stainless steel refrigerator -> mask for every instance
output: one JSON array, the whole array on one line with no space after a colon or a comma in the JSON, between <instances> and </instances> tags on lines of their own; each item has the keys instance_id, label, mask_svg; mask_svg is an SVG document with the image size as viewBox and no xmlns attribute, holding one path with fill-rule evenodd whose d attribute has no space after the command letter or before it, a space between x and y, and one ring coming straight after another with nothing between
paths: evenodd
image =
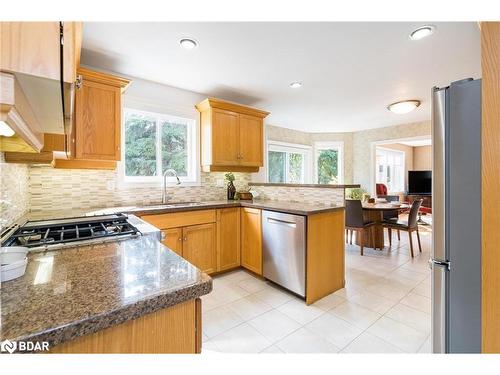
<instances>
[{"instance_id":1,"label":"stainless steel refrigerator","mask_svg":"<svg viewBox=\"0 0 500 375\"><path fill-rule=\"evenodd\" d=\"M449 87L432 89L433 177L432 185L433 203L433 230L432 253L430 263L432 270L432 348L434 353L476 353L481 351L481 80L466 79L452 83Z\"/></svg>"}]
</instances>

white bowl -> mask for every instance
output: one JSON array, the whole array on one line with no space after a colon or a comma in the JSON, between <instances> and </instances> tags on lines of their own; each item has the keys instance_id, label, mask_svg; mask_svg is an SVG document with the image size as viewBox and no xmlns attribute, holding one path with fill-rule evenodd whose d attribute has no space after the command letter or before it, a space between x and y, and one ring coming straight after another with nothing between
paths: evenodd
<instances>
[{"instance_id":1,"label":"white bowl","mask_svg":"<svg viewBox=\"0 0 500 375\"><path fill-rule=\"evenodd\" d=\"M397 201L392 201L394 202L390 202L391 205L395 207L400 207L401 205L401 203Z\"/></svg>"},{"instance_id":2,"label":"white bowl","mask_svg":"<svg viewBox=\"0 0 500 375\"><path fill-rule=\"evenodd\" d=\"M23 276L26 270L27 262L27 256L24 259L5 265L0 266L0 282L4 282Z\"/></svg>"},{"instance_id":3,"label":"white bowl","mask_svg":"<svg viewBox=\"0 0 500 375\"><path fill-rule=\"evenodd\" d=\"M15 262L22 260L26 257L28 251L28 247L15 246L10 247L0 247L0 265L8 265Z\"/></svg>"}]
</instances>

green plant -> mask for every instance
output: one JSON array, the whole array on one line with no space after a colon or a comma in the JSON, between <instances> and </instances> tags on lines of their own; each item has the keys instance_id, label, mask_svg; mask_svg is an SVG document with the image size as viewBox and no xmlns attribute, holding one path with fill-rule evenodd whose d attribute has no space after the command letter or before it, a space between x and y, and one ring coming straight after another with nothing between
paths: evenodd
<instances>
[{"instance_id":1,"label":"green plant","mask_svg":"<svg viewBox=\"0 0 500 375\"><path fill-rule=\"evenodd\" d=\"M229 172L225 174L225 180L229 182L231 182L235 181L235 177L233 173L231 172Z\"/></svg>"},{"instance_id":2,"label":"green plant","mask_svg":"<svg viewBox=\"0 0 500 375\"><path fill-rule=\"evenodd\" d=\"M352 199L358 200L362 200L363 196L366 192L364 189L360 188L349 188L351 189L346 189L346 197Z\"/></svg>"}]
</instances>

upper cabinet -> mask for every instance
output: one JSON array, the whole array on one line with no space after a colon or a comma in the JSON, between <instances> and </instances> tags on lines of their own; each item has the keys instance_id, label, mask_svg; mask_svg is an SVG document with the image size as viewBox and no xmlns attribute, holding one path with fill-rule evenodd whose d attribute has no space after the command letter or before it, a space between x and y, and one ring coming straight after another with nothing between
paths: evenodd
<instances>
[{"instance_id":1,"label":"upper cabinet","mask_svg":"<svg viewBox=\"0 0 500 375\"><path fill-rule=\"evenodd\" d=\"M61 37L60 22L0 22L0 36L1 40L0 69L5 72L20 73L56 80L60 80L60 56L61 38L64 45L63 51L64 81L71 83L76 80L76 68L79 64L80 58L82 26L82 22L63 22L63 39Z\"/></svg>"},{"instance_id":2,"label":"upper cabinet","mask_svg":"<svg viewBox=\"0 0 500 375\"><path fill-rule=\"evenodd\" d=\"M62 101L67 99L61 89L61 75L64 82L64 88L71 87L76 79L76 70L79 60L81 45L81 22L66 22L61 25L59 22L0 22L0 120L4 122L13 130L14 134L0 135L0 151L36 154L44 150L45 134L65 134L65 115L63 111Z\"/></svg>"},{"instance_id":3,"label":"upper cabinet","mask_svg":"<svg viewBox=\"0 0 500 375\"><path fill-rule=\"evenodd\" d=\"M208 98L195 106L200 113L201 133L201 162L203 171L230 171L257 172L263 165L263 144L264 140L263 133L263 120L269 113L261 110L212 98Z\"/></svg>"},{"instance_id":4,"label":"upper cabinet","mask_svg":"<svg viewBox=\"0 0 500 375\"><path fill-rule=\"evenodd\" d=\"M75 128L71 136L72 154L76 159L93 160L106 160L116 161L121 159L121 94L131 81L115 76L98 72L83 68L79 68L77 72L81 77L81 87L76 90L75 105Z\"/></svg>"}]
</instances>

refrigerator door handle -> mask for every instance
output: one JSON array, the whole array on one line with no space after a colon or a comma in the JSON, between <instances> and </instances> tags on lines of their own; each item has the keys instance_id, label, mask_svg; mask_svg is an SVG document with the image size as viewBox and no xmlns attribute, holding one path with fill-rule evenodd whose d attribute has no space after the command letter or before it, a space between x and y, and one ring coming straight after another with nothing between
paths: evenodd
<instances>
[{"instance_id":1,"label":"refrigerator door handle","mask_svg":"<svg viewBox=\"0 0 500 375\"><path fill-rule=\"evenodd\" d=\"M432 353L447 353L447 313L447 283L449 268L449 262L443 261L430 260L432 271L432 287L431 291L432 295L432 330L431 334L432 340Z\"/></svg>"},{"instance_id":2,"label":"refrigerator door handle","mask_svg":"<svg viewBox=\"0 0 500 375\"><path fill-rule=\"evenodd\" d=\"M429 262L429 268L432 270L434 266L439 266L443 267L447 270L449 271L451 268L451 263L448 261L433 259L429 259L428 264Z\"/></svg>"}]
</instances>

